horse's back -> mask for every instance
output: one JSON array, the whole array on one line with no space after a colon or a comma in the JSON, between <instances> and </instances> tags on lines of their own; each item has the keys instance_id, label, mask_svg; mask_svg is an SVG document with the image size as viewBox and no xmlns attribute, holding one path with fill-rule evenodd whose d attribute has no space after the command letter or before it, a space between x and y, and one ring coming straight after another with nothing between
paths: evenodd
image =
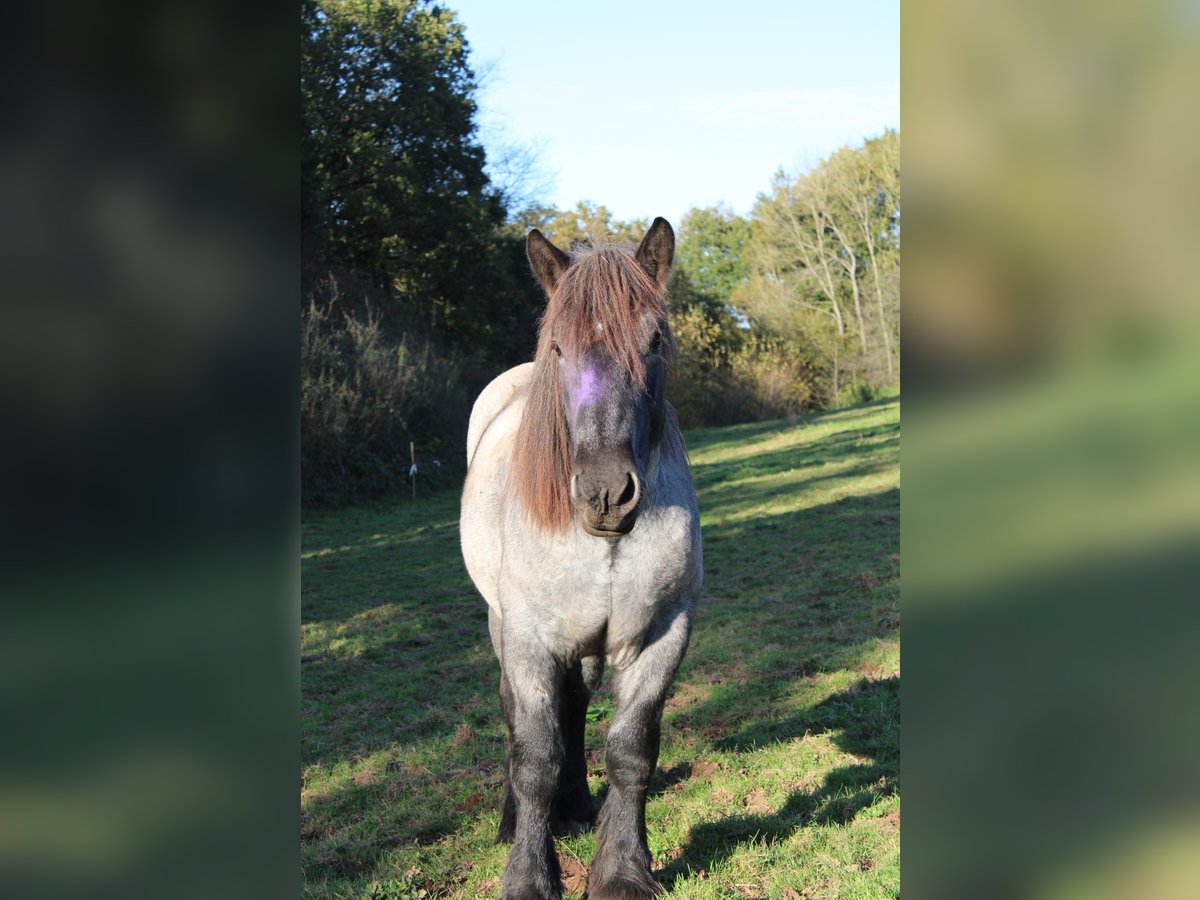
<instances>
[{"instance_id":1,"label":"horse's back","mask_svg":"<svg viewBox=\"0 0 1200 900\"><path fill-rule=\"evenodd\" d=\"M491 381L484 389L476 400L470 417L466 447L468 467L472 464L477 449L482 436L496 418L518 395L522 394L532 375L533 362L519 365L504 372Z\"/></svg>"},{"instance_id":2,"label":"horse's back","mask_svg":"<svg viewBox=\"0 0 1200 900\"><path fill-rule=\"evenodd\" d=\"M467 447L468 470L463 493L460 522L460 536L463 555L468 571L478 590L491 607L499 613L499 572L502 549L499 522L503 512L501 485L506 475L508 450L520 419L525 391L532 374L533 363L526 363L508 370L497 377L481 393L473 406L468 430Z\"/></svg>"}]
</instances>

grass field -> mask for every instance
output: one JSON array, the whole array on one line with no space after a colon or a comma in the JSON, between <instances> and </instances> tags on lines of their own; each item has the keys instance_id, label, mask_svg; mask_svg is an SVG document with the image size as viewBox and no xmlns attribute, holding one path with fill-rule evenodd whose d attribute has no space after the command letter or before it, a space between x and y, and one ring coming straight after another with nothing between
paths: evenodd
<instances>
[{"instance_id":1,"label":"grass field","mask_svg":"<svg viewBox=\"0 0 1200 900\"><path fill-rule=\"evenodd\" d=\"M690 647L666 706L661 754L647 809L649 840L658 879L675 897L880 898L899 894L899 397L857 407L805 418L691 432L687 436L702 514L707 581ZM475 592L461 562L457 533L458 493L448 489L429 498L307 515L302 532L302 856L305 896L325 898L496 897L508 848L491 844L498 823L504 739L484 603ZM588 755L593 794L605 792L603 737L612 715L611 696L602 688L589 718ZM581 895L595 840L587 834L557 841L567 895Z\"/></svg>"}]
</instances>

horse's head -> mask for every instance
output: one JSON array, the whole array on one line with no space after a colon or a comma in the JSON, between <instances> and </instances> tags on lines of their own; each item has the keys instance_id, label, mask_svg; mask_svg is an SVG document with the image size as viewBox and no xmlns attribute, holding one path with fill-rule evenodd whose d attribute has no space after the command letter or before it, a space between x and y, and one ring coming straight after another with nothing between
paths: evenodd
<instances>
[{"instance_id":1,"label":"horse's head","mask_svg":"<svg viewBox=\"0 0 1200 900\"><path fill-rule=\"evenodd\" d=\"M595 536L616 537L632 530L644 492L651 452L661 439L667 410L664 397L665 355L672 345L663 296L674 253L674 234L668 222L658 217L634 253L619 247L600 247L571 256L556 248L535 229L528 237L527 251L531 266L550 300L541 328L537 362L556 371L559 432L565 432L565 445L559 450L570 460L561 473L567 476L567 498L583 529Z\"/></svg>"}]
</instances>

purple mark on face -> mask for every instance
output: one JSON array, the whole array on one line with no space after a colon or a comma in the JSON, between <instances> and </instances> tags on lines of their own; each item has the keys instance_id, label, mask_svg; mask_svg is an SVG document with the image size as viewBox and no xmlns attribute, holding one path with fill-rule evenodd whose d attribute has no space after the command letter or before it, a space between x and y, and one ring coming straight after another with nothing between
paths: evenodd
<instances>
[{"instance_id":1,"label":"purple mark on face","mask_svg":"<svg viewBox=\"0 0 1200 900\"><path fill-rule=\"evenodd\" d=\"M581 373L579 384L573 399L573 415L577 417L581 409L585 406L595 404L603 395L606 388L606 380L604 374L596 370L591 364L585 366Z\"/></svg>"}]
</instances>

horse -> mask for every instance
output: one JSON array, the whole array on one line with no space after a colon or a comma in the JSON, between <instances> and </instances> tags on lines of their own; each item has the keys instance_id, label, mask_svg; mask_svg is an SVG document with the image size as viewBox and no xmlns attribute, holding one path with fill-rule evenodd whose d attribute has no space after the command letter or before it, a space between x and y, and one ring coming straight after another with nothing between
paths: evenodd
<instances>
[{"instance_id":1,"label":"horse","mask_svg":"<svg viewBox=\"0 0 1200 900\"><path fill-rule=\"evenodd\" d=\"M504 797L496 843L512 843L501 885L501 900L561 898L560 871L551 835L582 832L596 819L596 850L588 878L588 898L646 898L663 892L651 873L645 821L646 794L658 760L662 712L668 689L689 642L695 600L704 579L697 500L676 415L664 395L667 364L674 350L665 297L676 241L668 221L657 217L637 247L607 244L562 251L535 229L528 234L526 252L534 276L547 297L533 360L499 375L478 397L470 417L460 525L462 551L469 574L488 606L489 633L500 667L500 700L508 731ZM597 820L588 785L584 738L587 708L607 664L617 707L604 745L609 791Z\"/></svg>"}]
</instances>

